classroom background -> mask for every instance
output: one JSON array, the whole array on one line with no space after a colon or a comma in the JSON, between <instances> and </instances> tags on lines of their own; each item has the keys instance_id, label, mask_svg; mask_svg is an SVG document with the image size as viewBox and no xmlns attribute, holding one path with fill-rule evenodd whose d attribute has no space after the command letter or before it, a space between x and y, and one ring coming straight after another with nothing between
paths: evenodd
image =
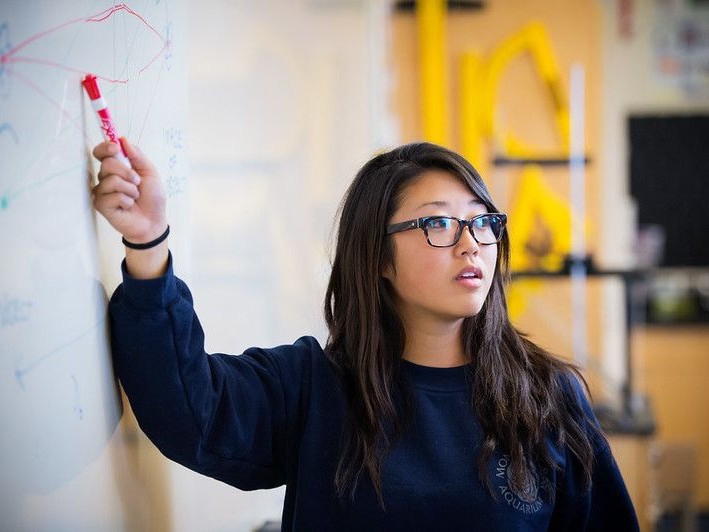
<instances>
[{"instance_id":1,"label":"classroom background","mask_svg":"<svg viewBox=\"0 0 709 532\"><path fill-rule=\"evenodd\" d=\"M305 333L326 339L321 307L328 276L338 202L357 169L377 151L408 141L426 139L462 152L480 171L510 223L513 276L508 296L513 322L546 348L583 366L597 414L606 431L636 507L643 531L709 531L709 222L704 201L709 194L709 7L707 0L266 0L258 2L220 0L48 1L0 0L0 513L0 530L277 530L285 489L243 493L165 460L141 432L112 378L104 302L120 281L121 240L90 208L87 178L97 167L87 154L102 137L78 84L85 72L98 73L118 127L156 162L166 183L176 272L190 284L211 352L239 353L248 347L290 343Z\"/></svg>"}]
</instances>

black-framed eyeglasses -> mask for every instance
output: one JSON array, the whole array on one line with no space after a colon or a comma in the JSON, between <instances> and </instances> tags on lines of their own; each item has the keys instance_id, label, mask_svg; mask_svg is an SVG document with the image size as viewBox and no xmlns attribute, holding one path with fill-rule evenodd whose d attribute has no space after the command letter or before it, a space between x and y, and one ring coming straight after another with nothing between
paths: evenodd
<instances>
[{"instance_id":1,"label":"black-framed eyeglasses","mask_svg":"<svg viewBox=\"0 0 709 532\"><path fill-rule=\"evenodd\" d=\"M399 232L417 229L422 229L426 237L428 244L434 247L450 247L455 245L459 242L464 227L468 227L473 237L478 244L489 245L497 243L503 236L507 220L507 215L502 213L486 213L474 217L468 220L464 220L449 216L430 216L388 225L386 231L387 236Z\"/></svg>"}]
</instances>

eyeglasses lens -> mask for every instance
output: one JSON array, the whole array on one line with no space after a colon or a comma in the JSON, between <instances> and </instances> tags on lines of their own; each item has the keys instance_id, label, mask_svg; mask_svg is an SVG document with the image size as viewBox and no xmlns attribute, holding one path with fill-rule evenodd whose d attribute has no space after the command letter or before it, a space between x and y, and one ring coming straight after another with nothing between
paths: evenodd
<instances>
[{"instance_id":1,"label":"eyeglasses lens","mask_svg":"<svg viewBox=\"0 0 709 532\"><path fill-rule=\"evenodd\" d=\"M492 215L493 216L482 216L477 218L473 221L472 226L475 238L480 244L492 244L498 241L500 235L501 229L500 219L496 216Z\"/></svg>"},{"instance_id":2,"label":"eyeglasses lens","mask_svg":"<svg viewBox=\"0 0 709 532\"><path fill-rule=\"evenodd\" d=\"M443 247L451 246L455 244L457 240L459 231L459 221L453 218L441 217L437 217L427 220L425 227L429 242L434 246ZM474 218L471 225L475 239L481 244L493 244L497 242L501 235L503 225L501 219L495 215L485 215Z\"/></svg>"}]
</instances>

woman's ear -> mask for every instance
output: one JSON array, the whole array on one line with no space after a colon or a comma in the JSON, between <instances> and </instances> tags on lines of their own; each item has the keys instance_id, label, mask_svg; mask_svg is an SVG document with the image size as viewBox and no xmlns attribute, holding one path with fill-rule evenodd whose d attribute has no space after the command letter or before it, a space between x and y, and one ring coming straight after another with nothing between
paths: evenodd
<instances>
[{"instance_id":1,"label":"woman's ear","mask_svg":"<svg viewBox=\"0 0 709 532\"><path fill-rule=\"evenodd\" d=\"M392 282L395 277L396 273L396 272L394 267L392 263L390 263L385 266L381 269L380 275L384 278Z\"/></svg>"}]
</instances>

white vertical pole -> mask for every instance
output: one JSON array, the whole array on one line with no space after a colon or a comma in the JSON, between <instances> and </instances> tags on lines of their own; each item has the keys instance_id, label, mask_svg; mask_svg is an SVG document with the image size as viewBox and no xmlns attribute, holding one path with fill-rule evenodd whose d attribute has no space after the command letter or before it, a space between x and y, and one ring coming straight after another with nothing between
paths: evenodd
<instances>
[{"instance_id":1,"label":"white vertical pole","mask_svg":"<svg viewBox=\"0 0 709 532\"><path fill-rule=\"evenodd\" d=\"M584 260L586 256L586 246L584 226L585 212L585 73L582 65L572 64L570 74L570 95L569 164L571 215L571 268L572 298L572 342L574 360L583 367L587 365L586 274Z\"/></svg>"}]
</instances>

